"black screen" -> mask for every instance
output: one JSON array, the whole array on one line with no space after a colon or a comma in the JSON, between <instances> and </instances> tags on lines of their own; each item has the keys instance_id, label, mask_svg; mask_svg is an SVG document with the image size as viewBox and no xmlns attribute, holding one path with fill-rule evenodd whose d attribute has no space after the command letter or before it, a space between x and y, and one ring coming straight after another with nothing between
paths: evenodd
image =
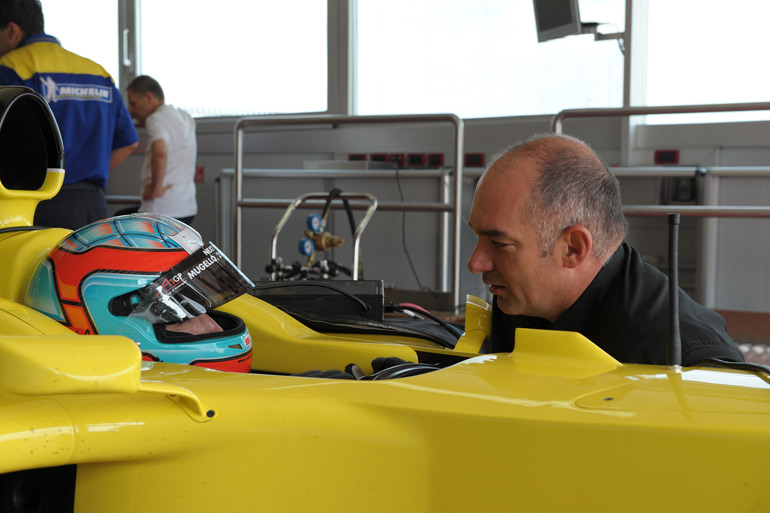
<instances>
[{"instance_id":1,"label":"black screen","mask_svg":"<svg viewBox=\"0 0 770 513\"><path fill-rule=\"evenodd\" d=\"M536 17L539 31L547 30L565 25L569 25L574 23L573 14L571 10L571 0L535 0Z\"/></svg>"}]
</instances>

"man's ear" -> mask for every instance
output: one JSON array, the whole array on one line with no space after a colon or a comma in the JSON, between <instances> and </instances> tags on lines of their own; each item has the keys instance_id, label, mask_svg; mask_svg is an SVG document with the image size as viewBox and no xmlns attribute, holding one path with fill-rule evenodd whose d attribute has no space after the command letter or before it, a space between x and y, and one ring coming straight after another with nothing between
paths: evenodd
<instances>
[{"instance_id":1,"label":"man's ear","mask_svg":"<svg viewBox=\"0 0 770 513\"><path fill-rule=\"evenodd\" d=\"M562 263L566 268L575 269L593 255L593 243L590 231L585 227L581 225L573 225L564 230L559 240L560 243Z\"/></svg>"},{"instance_id":2,"label":"man's ear","mask_svg":"<svg viewBox=\"0 0 770 513\"><path fill-rule=\"evenodd\" d=\"M9 36L11 44L14 49L18 47L21 42L25 37L24 32L19 25L14 22L8 22L9 32Z\"/></svg>"}]
</instances>

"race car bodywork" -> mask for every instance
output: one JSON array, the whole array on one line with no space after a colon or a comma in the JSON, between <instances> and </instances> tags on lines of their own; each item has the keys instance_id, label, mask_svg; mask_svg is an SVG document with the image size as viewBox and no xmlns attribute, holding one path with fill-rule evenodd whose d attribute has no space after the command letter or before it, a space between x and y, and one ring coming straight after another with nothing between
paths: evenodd
<instances>
[{"instance_id":1,"label":"race car bodywork","mask_svg":"<svg viewBox=\"0 0 770 513\"><path fill-rule=\"evenodd\" d=\"M144 362L136 342L120 336L78 334L23 304L24 288L37 265L68 231L56 229L29 230L38 191L12 191L0 186L0 454L0 511L333 511L350 508L378 511L770 511L770 474L765 467L770 453L770 379L766 371L620 364L578 333L519 330L512 354L479 354L490 325L488 304L469 300L464 334L453 349L413 336L319 332L257 297L244 295L220 308L245 320L253 341L252 373L230 373L177 364ZM344 369L349 362L358 365L370 379L332 379L295 375L313 369ZM377 374L371 364L377 357L397 357L406 362L403 373ZM7 199L28 196L28 202L5 209ZM0 140L6 130L0 121Z\"/></svg>"}]
</instances>

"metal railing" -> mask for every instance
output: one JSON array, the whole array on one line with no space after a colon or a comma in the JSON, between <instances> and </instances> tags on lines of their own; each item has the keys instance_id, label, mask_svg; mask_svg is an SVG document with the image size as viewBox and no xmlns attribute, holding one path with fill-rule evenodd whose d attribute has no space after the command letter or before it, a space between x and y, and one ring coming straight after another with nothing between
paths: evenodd
<instances>
[{"instance_id":1,"label":"metal railing","mask_svg":"<svg viewBox=\"0 0 770 513\"><path fill-rule=\"evenodd\" d=\"M332 115L247 117L239 119L235 125L235 197L234 256L235 264L240 266L242 259L243 208L265 207L258 202L243 200L243 170L244 134L247 128L252 127L268 128L275 127L320 125L335 128L340 125L356 125L367 124L371 125L425 123L439 122L450 123L454 126L454 184L454 204L448 207L442 204L430 207L440 211L447 210L453 215L451 282L452 301L454 305L460 304L460 240L462 224L461 210L462 206L462 195L464 124L460 118L452 114L430 115L342 116ZM387 206L395 210L408 211L412 209L409 204ZM426 205L420 205L419 210L426 210ZM379 208L383 211L385 206L381 204Z\"/></svg>"},{"instance_id":2,"label":"metal railing","mask_svg":"<svg viewBox=\"0 0 770 513\"><path fill-rule=\"evenodd\" d=\"M555 115L551 121L551 131L560 135L563 130L563 121L568 118L621 117L639 115L704 113L725 112L753 111L770 110L770 102L759 102L757 103L719 104L666 106L650 106L607 108L565 109Z\"/></svg>"},{"instance_id":3,"label":"metal railing","mask_svg":"<svg viewBox=\"0 0 770 513\"><path fill-rule=\"evenodd\" d=\"M770 207L758 206L749 206L745 207L735 206L721 206L657 205L629 205L623 207L623 211L626 216L665 216L672 213L676 213L684 217L711 218L709 217L724 218L770 218Z\"/></svg>"},{"instance_id":4,"label":"metal railing","mask_svg":"<svg viewBox=\"0 0 770 513\"><path fill-rule=\"evenodd\" d=\"M610 168L617 177L644 178L696 176L703 180L702 204L694 205L671 204L667 205L624 205L623 212L627 217L645 217L656 216L661 217L673 213L679 214L683 217L702 219L702 232L703 236L699 253L699 268L697 288L700 292L701 300L707 307L716 307L717 293L713 278L718 274L718 251L719 229L717 223L718 219L770 219L770 206L756 205L719 205L721 180L739 178L762 179L770 179L770 167L751 166L681 167L674 168L665 166L654 168Z\"/></svg>"}]
</instances>

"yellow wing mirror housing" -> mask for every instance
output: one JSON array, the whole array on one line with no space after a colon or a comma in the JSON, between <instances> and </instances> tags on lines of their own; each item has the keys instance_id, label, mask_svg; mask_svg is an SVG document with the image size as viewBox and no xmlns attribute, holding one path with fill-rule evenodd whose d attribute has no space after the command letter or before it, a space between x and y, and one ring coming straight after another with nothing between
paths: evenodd
<instances>
[{"instance_id":1,"label":"yellow wing mirror housing","mask_svg":"<svg viewBox=\"0 0 770 513\"><path fill-rule=\"evenodd\" d=\"M53 198L61 188L64 178L64 151L62 138L53 114L48 104L39 93L30 88L18 86L0 87L0 228L23 226L32 226L36 207L40 201Z\"/></svg>"},{"instance_id":2,"label":"yellow wing mirror housing","mask_svg":"<svg viewBox=\"0 0 770 513\"><path fill-rule=\"evenodd\" d=\"M455 351L469 353L479 353L485 339L491 335L491 328L492 306L482 299L472 295L466 295L466 308L465 331L463 335L458 341L455 347Z\"/></svg>"}]
</instances>

